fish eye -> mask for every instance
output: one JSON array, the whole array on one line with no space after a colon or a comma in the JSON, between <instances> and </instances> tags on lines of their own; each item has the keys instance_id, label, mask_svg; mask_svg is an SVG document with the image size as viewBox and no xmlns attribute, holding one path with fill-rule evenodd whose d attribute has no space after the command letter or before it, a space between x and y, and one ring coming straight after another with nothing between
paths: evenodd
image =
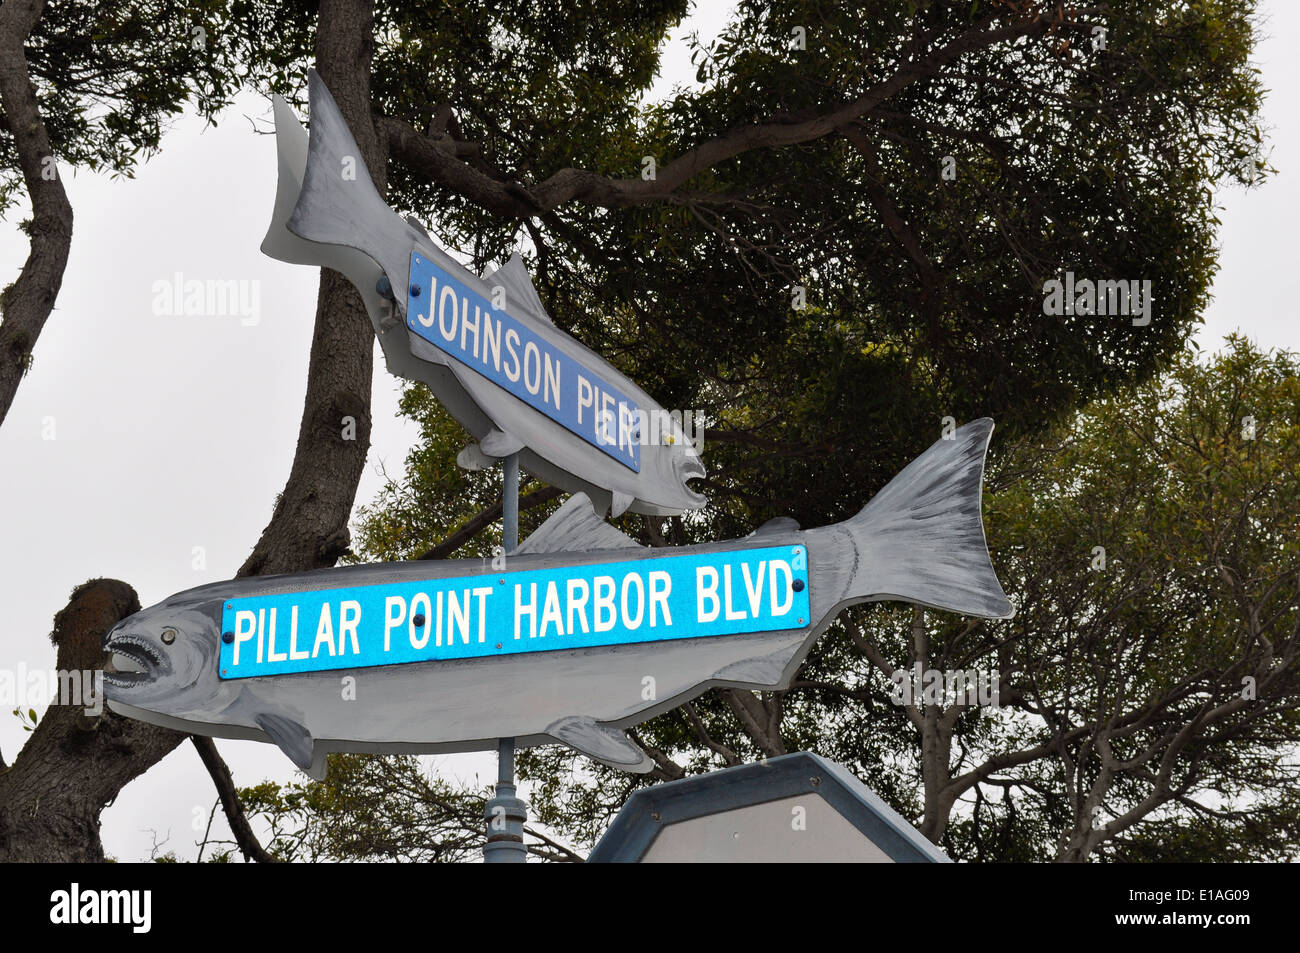
<instances>
[{"instance_id":1,"label":"fish eye","mask_svg":"<svg viewBox=\"0 0 1300 953\"><path fill-rule=\"evenodd\" d=\"M177 631L173 628L164 628L161 634L161 641L165 644L169 645L175 642Z\"/></svg>"}]
</instances>

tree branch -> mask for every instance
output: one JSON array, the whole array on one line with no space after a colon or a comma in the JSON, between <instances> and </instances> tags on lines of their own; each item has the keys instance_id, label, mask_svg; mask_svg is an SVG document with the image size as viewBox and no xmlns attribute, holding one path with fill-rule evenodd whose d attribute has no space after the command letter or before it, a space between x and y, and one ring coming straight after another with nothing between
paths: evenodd
<instances>
[{"instance_id":1,"label":"tree branch","mask_svg":"<svg viewBox=\"0 0 1300 953\"><path fill-rule=\"evenodd\" d=\"M845 127L842 133L845 139L852 144L865 166L867 173L862 182L863 187L886 227L903 248L917 269L928 296L930 305L936 304L942 283L942 279L934 264L921 247L919 238L903 217L884 187L884 176L863 130L857 124Z\"/></svg>"},{"instance_id":2,"label":"tree branch","mask_svg":"<svg viewBox=\"0 0 1300 953\"><path fill-rule=\"evenodd\" d=\"M713 739L708 732L693 703L688 702L683 707L695 730L698 737L709 749L720 755L728 766L740 765L741 760L731 748Z\"/></svg>"},{"instance_id":3,"label":"tree branch","mask_svg":"<svg viewBox=\"0 0 1300 953\"><path fill-rule=\"evenodd\" d=\"M496 503L480 512L449 537L417 557L420 560L433 560L446 558L473 538L485 528L498 520L502 516L503 501L499 498ZM561 495L563 491L555 487L547 486L523 495L519 499L519 508L521 512L538 506Z\"/></svg>"},{"instance_id":4,"label":"tree branch","mask_svg":"<svg viewBox=\"0 0 1300 953\"><path fill-rule=\"evenodd\" d=\"M454 190L492 212L513 219L529 219L574 201L609 208L624 208L661 201L701 173L725 161L758 149L791 146L836 134L921 78L931 76L968 53L1011 40L1042 34L1065 19L1063 12L1047 10L1002 27L972 30L901 65L894 74L855 99L823 115L794 122L773 120L737 127L719 137L700 144L658 168L655 179L618 179L575 168L563 168L536 185L499 181L462 161L454 144L443 137L422 136L412 125L395 117L382 117L376 122L388 141L394 157L436 182Z\"/></svg>"},{"instance_id":5,"label":"tree branch","mask_svg":"<svg viewBox=\"0 0 1300 953\"><path fill-rule=\"evenodd\" d=\"M322 268L303 413L291 472L269 522L255 548L238 572L239 576L302 571L333 566L351 543L347 525L369 448L373 342L373 329L360 297L347 279L331 270ZM386 192L387 153L371 119L370 64L373 45L374 16L371 0L321 0L316 38L316 64L354 135L379 194ZM345 416L355 422L355 440L342 438Z\"/></svg>"},{"instance_id":6,"label":"tree branch","mask_svg":"<svg viewBox=\"0 0 1300 953\"><path fill-rule=\"evenodd\" d=\"M767 757L777 757L787 753L778 731L774 733L769 731L762 722L767 721L767 714L758 698L751 691L743 689L724 689L722 695L737 716L746 732Z\"/></svg>"},{"instance_id":7,"label":"tree branch","mask_svg":"<svg viewBox=\"0 0 1300 953\"><path fill-rule=\"evenodd\" d=\"M242 807L229 768L220 755L212 739L204 736L191 735L190 739L195 747L217 790L220 802L238 846L246 859L261 863L273 863L277 860L263 848L253 832Z\"/></svg>"},{"instance_id":8,"label":"tree branch","mask_svg":"<svg viewBox=\"0 0 1300 953\"><path fill-rule=\"evenodd\" d=\"M13 139L32 206L29 254L16 281L0 297L0 424L8 413L21 380L30 365L32 352L54 305L61 286L71 246L73 211L54 161L52 144L38 108L35 89L30 77L24 46L45 7L44 0L7 0L0 7L0 108Z\"/></svg>"},{"instance_id":9,"label":"tree branch","mask_svg":"<svg viewBox=\"0 0 1300 953\"><path fill-rule=\"evenodd\" d=\"M553 851L546 851L534 845L529 845L527 849L531 853L549 860L562 862L585 863L584 857L532 827L525 826L524 833L534 837L551 847Z\"/></svg>"}]
</instances>

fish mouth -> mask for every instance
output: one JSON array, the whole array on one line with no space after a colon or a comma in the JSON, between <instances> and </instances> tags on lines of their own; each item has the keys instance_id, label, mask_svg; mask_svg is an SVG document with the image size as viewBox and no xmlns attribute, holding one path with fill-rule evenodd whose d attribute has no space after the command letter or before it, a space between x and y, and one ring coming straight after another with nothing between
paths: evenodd
<instances>
[{"instance_id":1,"label":"fish mouth","mask_svg":"<svg viewBox=\"0 0 1300 953\"><path fill-rule=\"evenodd\" d=\"M151 682L155 679L157 672L164 664L164 660L155 648L145 640L137 637L124 635L115 637L104 647L111 655L103 670L105 681L118 688L130 688Z\"/></svg>"},{"instance_id":2,"label":"fish mouth","mask_svg":"<svg viewBox=\"0 0 1300 953\"><path fill-rule=\"evenodd\" d=\"M691 452L683 452L676 464L676 470L681 488L688 502L689 507L694 508L703 507L708 500L689 485L689 481L706 477L706 469L696 452L692 448Z\"/></svg>"},{"instance_id":3,"label":"fish mouth","mask_svg":"<svg viewBox=\"0 0 1300 953\"><path fill-rule=\"evenodd\" d=\"M693 452L688 455L684 455L678 466L678 474L684 484L693 479L706 477L706 470L698 455Z\"/></svg>"}]
</instances>

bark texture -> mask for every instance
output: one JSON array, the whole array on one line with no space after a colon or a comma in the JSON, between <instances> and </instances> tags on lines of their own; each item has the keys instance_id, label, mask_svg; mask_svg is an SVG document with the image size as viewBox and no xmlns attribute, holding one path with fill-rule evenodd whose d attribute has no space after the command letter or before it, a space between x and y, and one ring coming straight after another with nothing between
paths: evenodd
<instances>
[{"instance_id":1,"label":"bark texture","mask_svg":"<svg viewBox=\"0 0 1300 953\"><path fill-rule=\"evenodd\" d=\"M22 378L30 364L32 352L57 299L70 250L74 214L53 160L53 147L40 114L23 47L45 8L44 0L6 0L0 7L0 109L4 125L13 138L32 207L29 255L16 281L0 295L0 424L5 419Z\"/></svg>"},{"instance_id":2,"label":"bark texture","mask_svg":"<svg viewBox=\"0 0 1300 953\"><path fill-rule=\"evenodd\" d=\"M368 452L371 429L370 403L374 340L371 324L359 295L343 275L322 268L303 417L291 474L260 540L240 570L240 576L330 568L347 549L351 541L347 525ZM372 51L373 9L367 0L324 0L320 6L317 36L317 69L335 98L354 135L380 195L386 192L387 153L372 121L369 76ZM355 420L355 439L345 439L347 416Z\"/></svg>"},{"instance_id":3,"label":"bark texture","mask_svg":"<svg viewBox=\"0 0 1300 953\"><path fill-rule=\"evenodd\" d=\"M342 275L322 269L305 404L293 467L271 520L239 574L243 576L331 567L349 544L347 524L369 447L373 332L360 298ZM11 767L0 771L0 861L104 861L98 815L125 785L174 749L187 735L107 714L97 718L84 717L81 707L51 706ZM381 195L386 190L386 153L371 118L369 79L374 9L365 0L325 0L320 4L316 64L350 125ZM54 623L59 668L100 669L105 662L100 641L109 627L140 608L135 592L123 582L96 579L78 589ZM13 63L11 38L0 37L0 47L6 112L11 122L23 115L10 111L8 97L16 75L26 76L25 65ZM30 281L52 305L62 273L62 260L54 271L44 270ZM40 10L40 4L5 2L0 24L11 24L20 10ZM245 854L261 860L260 847L240 839ZM355 419L355 440L344 439L346 416ZM33 254L40 234L44 250L53 239L34 229ZM70 233L71 211L62 197L67 224L65 243ZM39 160L32 168L41 187L50 185L39 177ZM40 128L37 141L49 144ZM41 203L56 203L42 192Z\"/></svg>"},{"instance_id":4,"label":"bark texture","mask_svg":"<svg viewBox=\"0 0 1300 953\"><path fill-rule=\"evenodd\" d=\"M185 739L186 735L121 717L105 709L100 716L86 716L84 706L51 704L12 766L0 771L0 862L93 862L105 860L100 834L100 814L126 784L149 769ZM57 647L56 668L65 671L101 670L106 659L100 644L106 630L141 608L135 591L128 584L112 579L94 579L76 588L67 606L56 615L51 639Z\"/></svg>"}]
</instances>

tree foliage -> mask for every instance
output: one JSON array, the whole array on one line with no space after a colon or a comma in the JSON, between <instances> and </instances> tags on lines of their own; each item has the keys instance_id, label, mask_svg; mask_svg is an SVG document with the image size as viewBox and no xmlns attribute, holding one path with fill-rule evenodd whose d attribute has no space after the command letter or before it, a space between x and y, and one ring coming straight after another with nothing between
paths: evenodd
<instances>
[{"instance_id":1,"label":"tree foliage","mask_svg":"<svg viewBox=\"0 0 1300 953\"><path fill-rule=\"evenodd\" d=\"M244 84L274 72L287 47L309 43L311 21L270 4L263 7L248 2L148 0L73 0L48 5L26 43L28 66L56 161L62 166L131 176L137 161L158 151L169 121L187 107L212 122ZM0 134L0 213L12 204L22 183L13 137ZM0 116L0 132L7 128Z\"/></svg>"},{"instance_id":2,"label":"tree foliage","mask_svg":"<svg viewBox=\"0 0 1300 953\"><path fill-rule=\"evenodd\" d=\"M563 25L519 10L392 13L395 40L380 34L375 99L393 151L390 200L432 221L436 232L484 264L522 246L556 322L597 347L667 407L695 410L708 420L709 508L694 527L698 538L729 534L775 514L821 523L855 513L867 487L878 485L930 442L942 417L995 416L1004 433L1029 433L1114 388L1145 379L1182 348L1198 319L1215 266L1215 214L1207 187L1259 165L1259 82L1247 58L1254 37L1250 4L1123 3L1049 22L1039 4L835 4L744 3L716 43L695 47L698 77L662 102L640 102L671 7L596 4ZM1151 280L1156 307L1148 327L1107 315L1045 316L1044 283L1069 271L1084 278ZM747 147L675 185L664 180L669 166L742 138ZM619 85L594 65L585 44L595 30L615 46ZM449 523L415 519L407 530L427 550ZM478 502L461 480L442 499L463 514ZM441 56L452 33L464 37L455 56ZM655 159L659 179L642 179L646 157ZM794 27L803 27L806 49L794 45Z\"/></svg>"}]
</instances>

